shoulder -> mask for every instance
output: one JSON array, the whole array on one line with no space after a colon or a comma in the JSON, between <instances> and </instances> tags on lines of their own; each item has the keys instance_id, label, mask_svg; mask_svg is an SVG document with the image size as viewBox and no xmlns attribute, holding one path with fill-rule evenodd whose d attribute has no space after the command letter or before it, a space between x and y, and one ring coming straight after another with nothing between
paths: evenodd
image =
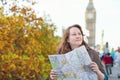
<instances>
[{"instance_id":1,"label":"shoulder","mask_svg":"<svg viewBox=\"0 0 120 80\"><path fill-rule=\"evenodd\" d=\"M93 49L90 48L88 51L89 54L92 59L92 60L97 59L98 59L99 55L98 56L98 52Z\"/></svg>"},{"instance_id":2,"label":"shoulder","mask_svg":"<svg viewBox=\"0 0 120 80\"><path fill-rule=\"evenodd\" d=\"M98 56L98 52L91 48L88 50L88 53L93 54L97 54Z\"/></svg>"}]
</instances>

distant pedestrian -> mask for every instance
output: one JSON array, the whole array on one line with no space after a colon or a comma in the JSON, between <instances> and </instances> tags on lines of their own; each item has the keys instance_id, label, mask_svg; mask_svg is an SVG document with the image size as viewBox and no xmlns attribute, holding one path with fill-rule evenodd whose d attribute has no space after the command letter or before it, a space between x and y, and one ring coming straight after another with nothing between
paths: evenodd
<instances>
[{"instance_id":1,"label":"distant pedestrian","mask_svg":"<svg viewBox=\"0 0 120 80\"><path fill-rule=\"evenodd\" d=\"M103 59L106 54L106 53L105 49L103 53L101 53L101 57L100 57L102 61Z\"/></svg>"},{"instance_id":2,"label":"distant pedestrian","mask_svg":"<svg viewBox=\"0 0 120 80\"><path fill-rule=\"evenodd\" d=\"M115 58L115 52L113 47L112 50L110 54L110 55L113 59L112 67L113 67Z\"/></svg>"},{"instance_id":3,"label":"distant pedestrian","mask_svg":"<svg viewBox=\"0 0 120 80\"><path fill-rule=\"evenodd\" d=\"M112 68L111 70L113 62L113 58L111 57L109 52L104 56L103 60L102 60L105 65L106 70L108 75L112 74Z\"/></svg>"},{"instance_id":4,"label":"distant pedestrian","mask_svg":"<svg viewBox=\"0 0 120 80\"><path fill-rule=\"evenodd\" d=\"M120 64L120 47L118 47L118 49L116 53L115 54L115 61L113 61L117 64Z\"/></svg>"},{"instance_id":5,"label":"distant pedestrian","mask_svg":"<svg viewBox=\"0 0 120 80\"><path fill-rule=\"evenodd\" d=\"M115 54L115 62L114 60L115 65L119 66L118 67L118 70L120 70L120 47L118 47L118 49L116 53ZM120 78L120 73L118 73L118 78Z\"/></svg>"}]
</instances>

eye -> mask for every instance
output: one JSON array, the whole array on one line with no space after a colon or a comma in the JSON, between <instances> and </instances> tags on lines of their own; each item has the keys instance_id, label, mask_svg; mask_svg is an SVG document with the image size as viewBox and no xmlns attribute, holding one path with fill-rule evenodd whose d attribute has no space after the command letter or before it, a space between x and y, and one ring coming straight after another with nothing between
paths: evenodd
<instances>
[{"instance_id":1,"label":"eye","mask_svg":"<svg viewBox=\"0 0 120 80\"><path fill-rule=\"evenodd\" d=\"M72 34L72 36L75 36L77 34Z\"/></svg>"},{"instance_id":2,"label":"eye","mask_svg":"<svg viewBox=\"0 0 120 80\"><path fill-rule=\"evenodd\" d=\"M83 34L79 33L77 34L81 35Z\"/></svg>"}]
</instances>

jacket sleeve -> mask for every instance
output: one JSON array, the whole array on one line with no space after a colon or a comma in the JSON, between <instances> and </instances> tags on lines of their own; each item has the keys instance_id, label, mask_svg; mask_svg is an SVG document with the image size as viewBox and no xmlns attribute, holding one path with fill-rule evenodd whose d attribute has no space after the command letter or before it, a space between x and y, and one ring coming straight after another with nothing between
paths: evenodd
<instances>
[{"instance_id":1,"label":"jacket sleeve","mask_svg":"<svg viewBox=\"0 0 120 80\"><path fill-rule=\"evenodd\" d=\"M108 77L106 73L102 73L104 74L104 80L108 80Z\"/></svg>"},{"instance_id":2,"label":"jacket sleeve","mask_svg":"<svg viewBox=\"0 0 120 80\"><path fill-rule=\"evenodd\" d=\"M88 51L91 58L93 62L95 62L98 66L99 70L104 74L104 80L108 80L108 76L107 76L105 68L101 61L101 60L97 52L96 51L91 49L92 50Z\"/></svg>"}]
</instances>

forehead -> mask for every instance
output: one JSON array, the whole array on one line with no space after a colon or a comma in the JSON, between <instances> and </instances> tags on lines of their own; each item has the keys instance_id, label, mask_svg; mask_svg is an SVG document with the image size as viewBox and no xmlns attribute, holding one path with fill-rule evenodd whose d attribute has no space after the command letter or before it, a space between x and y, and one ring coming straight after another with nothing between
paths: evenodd
<instances>
[{"instance_id":1,"label":"forehead","mask_svg":"<svg viewBox=\"0 0 120 80\"><path fill-rule=\"evenodd\" d=\"M70 33L73 32L81 32L79 28L75 27L71 27L73 28L70 28Z\"/></svg>"}]
</instances>

